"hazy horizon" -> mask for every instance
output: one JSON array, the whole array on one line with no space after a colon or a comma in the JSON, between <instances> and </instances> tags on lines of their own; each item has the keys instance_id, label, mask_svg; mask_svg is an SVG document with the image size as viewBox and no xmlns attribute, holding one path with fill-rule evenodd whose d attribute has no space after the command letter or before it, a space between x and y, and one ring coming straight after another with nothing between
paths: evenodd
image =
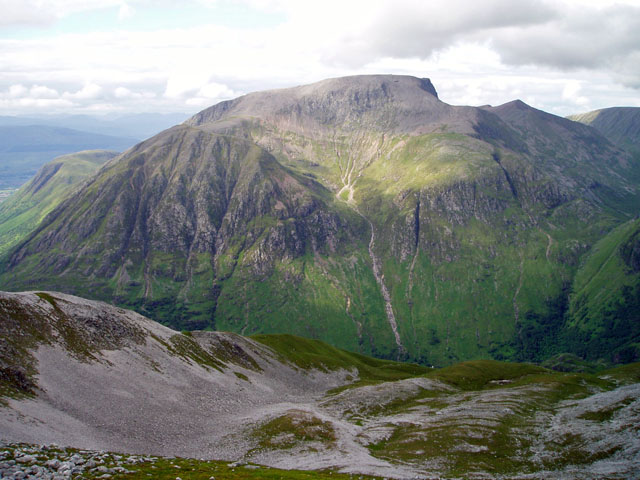
<instances>
[{"instance_id":1,"label":"hazy horizon","mask_svg":"<svg viewBox=\"0 0 640 480\"><path fill-rule=\"evenodd\" d=\"M32 116L62 114L194 113L215 103L253 91L294 86L346 75L377 73L404 74L430 78L444 102L459 105L501 104L518 98L535 107L562 116L610 106L640 106L640 1L528 0L516 3L505 0L456 0L427 2L411 1L295 2L291 0L191 0L183 2L136 0L20 0L5 0L0 28L0 115Z\"/></svg>"}]
</instances>

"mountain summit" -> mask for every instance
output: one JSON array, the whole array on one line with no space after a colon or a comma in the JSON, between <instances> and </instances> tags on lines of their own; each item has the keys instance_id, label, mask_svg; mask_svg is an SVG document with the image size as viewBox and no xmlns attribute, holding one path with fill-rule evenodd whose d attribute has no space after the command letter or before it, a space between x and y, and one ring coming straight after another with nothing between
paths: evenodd
<instances>
[{"instance_id":1,"label":"mountain summit","mask_svg":"<svg viewBox=\"0 0 640 480\"><path fill-rule=\"evenodd\" d=\"M53 211L40 226L6 257L0 285L7 289L48 288L115 302L180 329L209 328L246 333L286 332L319 339L362 353L442 365L469 358L540 360L561 350L575 350L592 331L582 330L567 316L569 292L582 258L602 236L637 213L639 187L633 180L639 162L592 128L533 109L522 102L483 108L452 106L440 101L430 80L404 76L375 75L332 79L305 86L254 93L208 108L185 122L135 146L106 165L78 191ZM611 351L629 347L622 337Z\"/></svg>"},{"instance_id":2,"label":"mountain summit","mask_svg":"<svg viewBox=\"0 0 640 480\"><path fill-rule=\"evenodd\" d=\"M230 101L222 102L199 113L184 123L194 126L210 125L223 120L235 119L240 120L255 119L285 126L294 130L305 128L328 129L357 129L367 125L374 128L404 132L420 127L448 111L445 104L437 100L437 93L430 80L406 76L382 75L371 75L330 79L309 85L249 94Z\"/></svg>"}]
</instances>

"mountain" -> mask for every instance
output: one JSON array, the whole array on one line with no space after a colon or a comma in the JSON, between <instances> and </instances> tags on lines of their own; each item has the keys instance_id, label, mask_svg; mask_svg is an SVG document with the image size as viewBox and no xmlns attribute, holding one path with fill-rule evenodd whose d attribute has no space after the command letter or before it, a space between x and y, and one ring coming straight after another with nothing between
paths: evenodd
<instances>
[{"instance_id":1,"label":"mountain","mask_svg":"<svg viewBox=\"0 0 640 480\"><path fill-rule=\"evenodd\" d=\"M535 109L518 101L495 107L459 107L441 102L430 80L389 74L331 79L305 86L250 94L206 109L182 124L142 142L105 167L42 222L36 230L5 257L0 283L5 289L47 288L115 302L179 329L215 329L248 334L285 332L323 340L339 347L384 358L405 358L425 364L448 365L464 359L485 358L539 361L573 347L567 314L574 277L586 252L606 234L638 213L639 185L633 179L640 169L638 159L614 145L594 129Z\"/></svg>"},{"instance_id":2,"label":"mountain","mask_svg":"<svg viewBox=\"0 0 640 480\"><path fill-rule=\"evenodd\" d=\"M567 118L590 126L596 129L613 142L618 145L636 152L640 152L640 108L636 107L611 107L580 114L572 115Z\"/></svg>"},{"instance_id":3,"label":"mountain","mask_svg":"<svg viewBox=\"0 0 640 480\"><path fill-rule=\"evenodd\" d=\"M640 363L593 375L556 373L534 365L482 361L468 362L439 370L371 358L337 349L321 342L287 335L261 335L249 338L222 332L175 332L133 312L109 305L54 292L0 293L0 299L0 434L5 442L22 442L9 453L17 461L3 465L6 455L0 458L0 468L27 470L39 462L46 470L63 468L50 457L63 454L61 446L83 448L69 460L88 474L100 475L112 468L115 457L103 451L121 452L117 460L138 477L171 478L282 478L265 467L312 469L400 478L631 478L640 468L640 440L636 427L640 419ZM31 458L17 455L27 448L23 442L60 445L53 448L31 448ZM195 458L234 461L227 465ZM316 478L312 471L293 478ZM126 454L145 455L136 462ZM150 455L166 455L169 459L146 458Z\"/></svg>"},{"instance_id":4,"label":"mountain","mask_svg":"<svg viewBox=\"0 0 640 480\"><path fill-rule=\"evenodd\" d=\"M101 150L94 150L74 153L56 158L42 167L31 180L0 205L0 257L20 241L37 226L48 213L52 210L83 181L93 174L106 162L116 156L117 152Z\"/></svg>"},{"instance_id":5,"label":"mountain","mask_svg":"<svg viewBox=\"0 0 640 480\"><path fill-rule=\"evenodd\" d=\"M0 189L11 188L17 188L29 180L43 164L58 156L85 150L101 149L123 151L137 143L135 139L109 136L64 128L34 125L30 126L0 126Z\"/></svg>"},{"instance_id":6,"label":"mountain","mask_svg":"<svg viewBox=\"0 0 640 480\"><path fill-rule=\"evenodd\" d=\"M172 113L168 114L156 113L137 113L137 114L103 116L77 115L54 115L35 117L9 116L0 116L0 126L28 126L37 125L71 129L98 134L138 139L148 138L164 130L189 118L189 115L182 113Z\"/></svg>"}]
</instances>

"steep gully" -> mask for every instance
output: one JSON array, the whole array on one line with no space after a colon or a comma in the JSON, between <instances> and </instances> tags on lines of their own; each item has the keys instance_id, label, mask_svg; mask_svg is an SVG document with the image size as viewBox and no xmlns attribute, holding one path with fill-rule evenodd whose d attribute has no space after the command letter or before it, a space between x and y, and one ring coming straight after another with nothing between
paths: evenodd
<instances>
[{"instance_id":1,"label":"steep gully","mask_svg":"<svg viewBox=\"0 0 640 480\"><path fill-rule=\"evenodd\" d=\"M337 192L336 197L344 202L349 206L369 224L371 232L370 241L368 247L369 255L372 261L372 270L384 300L386 317L394 336L395 342L398 348L398 358L407 351L401 341L389 291L385 283L380 259L375 255L375 231L374 226L370 219L363 214L358 208L354 201L355 185L356 181L361 175L362 169L354 179L353 176L356 166L356 159L350 155L343 169L341 162L341 157L338 148L334 148L337 158L337 163L341 171L341 180L344 186ZM341 196L344 191L350 192L346 201ZM368 166L369 162L366 162L363 167Z\"/></svg>"}]
</instances>

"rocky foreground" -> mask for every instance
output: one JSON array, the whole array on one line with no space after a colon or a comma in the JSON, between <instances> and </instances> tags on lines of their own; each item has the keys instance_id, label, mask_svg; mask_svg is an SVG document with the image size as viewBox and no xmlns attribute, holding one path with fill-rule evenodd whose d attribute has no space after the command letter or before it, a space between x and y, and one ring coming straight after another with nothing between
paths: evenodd
<instances>
[{"instance_id":1,"label":"rocky foreground","mask_svg":"<svg viewBox=\"0 0 640 480\"><path fill-rule=\"evenodd\" d=\"M233 462L203 461L172 457L162 457L115 454L102 451L68 449L55 446L41 446L21 444L0 445L0 478L20 480L34 479L49 480L85 479L148 478L177 480L188 479L215 480L236 479L259 479L270 478L282 480L289 479L345 480L354 478L354 475L343 475L332 471L316 472L304 472L288 470L279 470L254 464ZM359 480L377 477L358 475Z\"/></svg>"},{"instance_id":2,"label":"rocky foreground","mask_svg":"<svg viewBox=\"0 0 640 480\"><path fill-rule=\"evenodd\" d=\"M377 475L393 478L623 479L640 478L640 365L634 364L594 375L558 373L533 365L484 361L468 362L440 370L378 360L334 349L323 343L290 336L261 336L253 338L218 332L175 332L135 313L105 304L53 292L0 293L0 442L0 477L5 478L148 478L147 473L158 478L266 478L239 476L233 465L243 465L241 473L270 468L314 470L303 479L343 473ZM221 468L225 477L210 472ZM34 446L56 444L63 447Z\"/></svg>"},{"instance_id":3,"label":"rocky foreground","mask_svg":"<svg viewBox=\"0 0 640 480\"><path fill-rule=\"evenodd\" d=\"M98 478L107 479L116 474L125 474L134 472L122 466L152 461L151 457L147 458L143 457L114 455L103 452L80 451L74 452L53 447L20 445L6 445L0 448L0 478L20 480L25 479L41 479L62 480L91 474Z\"/></svg>"}]
</instances>

